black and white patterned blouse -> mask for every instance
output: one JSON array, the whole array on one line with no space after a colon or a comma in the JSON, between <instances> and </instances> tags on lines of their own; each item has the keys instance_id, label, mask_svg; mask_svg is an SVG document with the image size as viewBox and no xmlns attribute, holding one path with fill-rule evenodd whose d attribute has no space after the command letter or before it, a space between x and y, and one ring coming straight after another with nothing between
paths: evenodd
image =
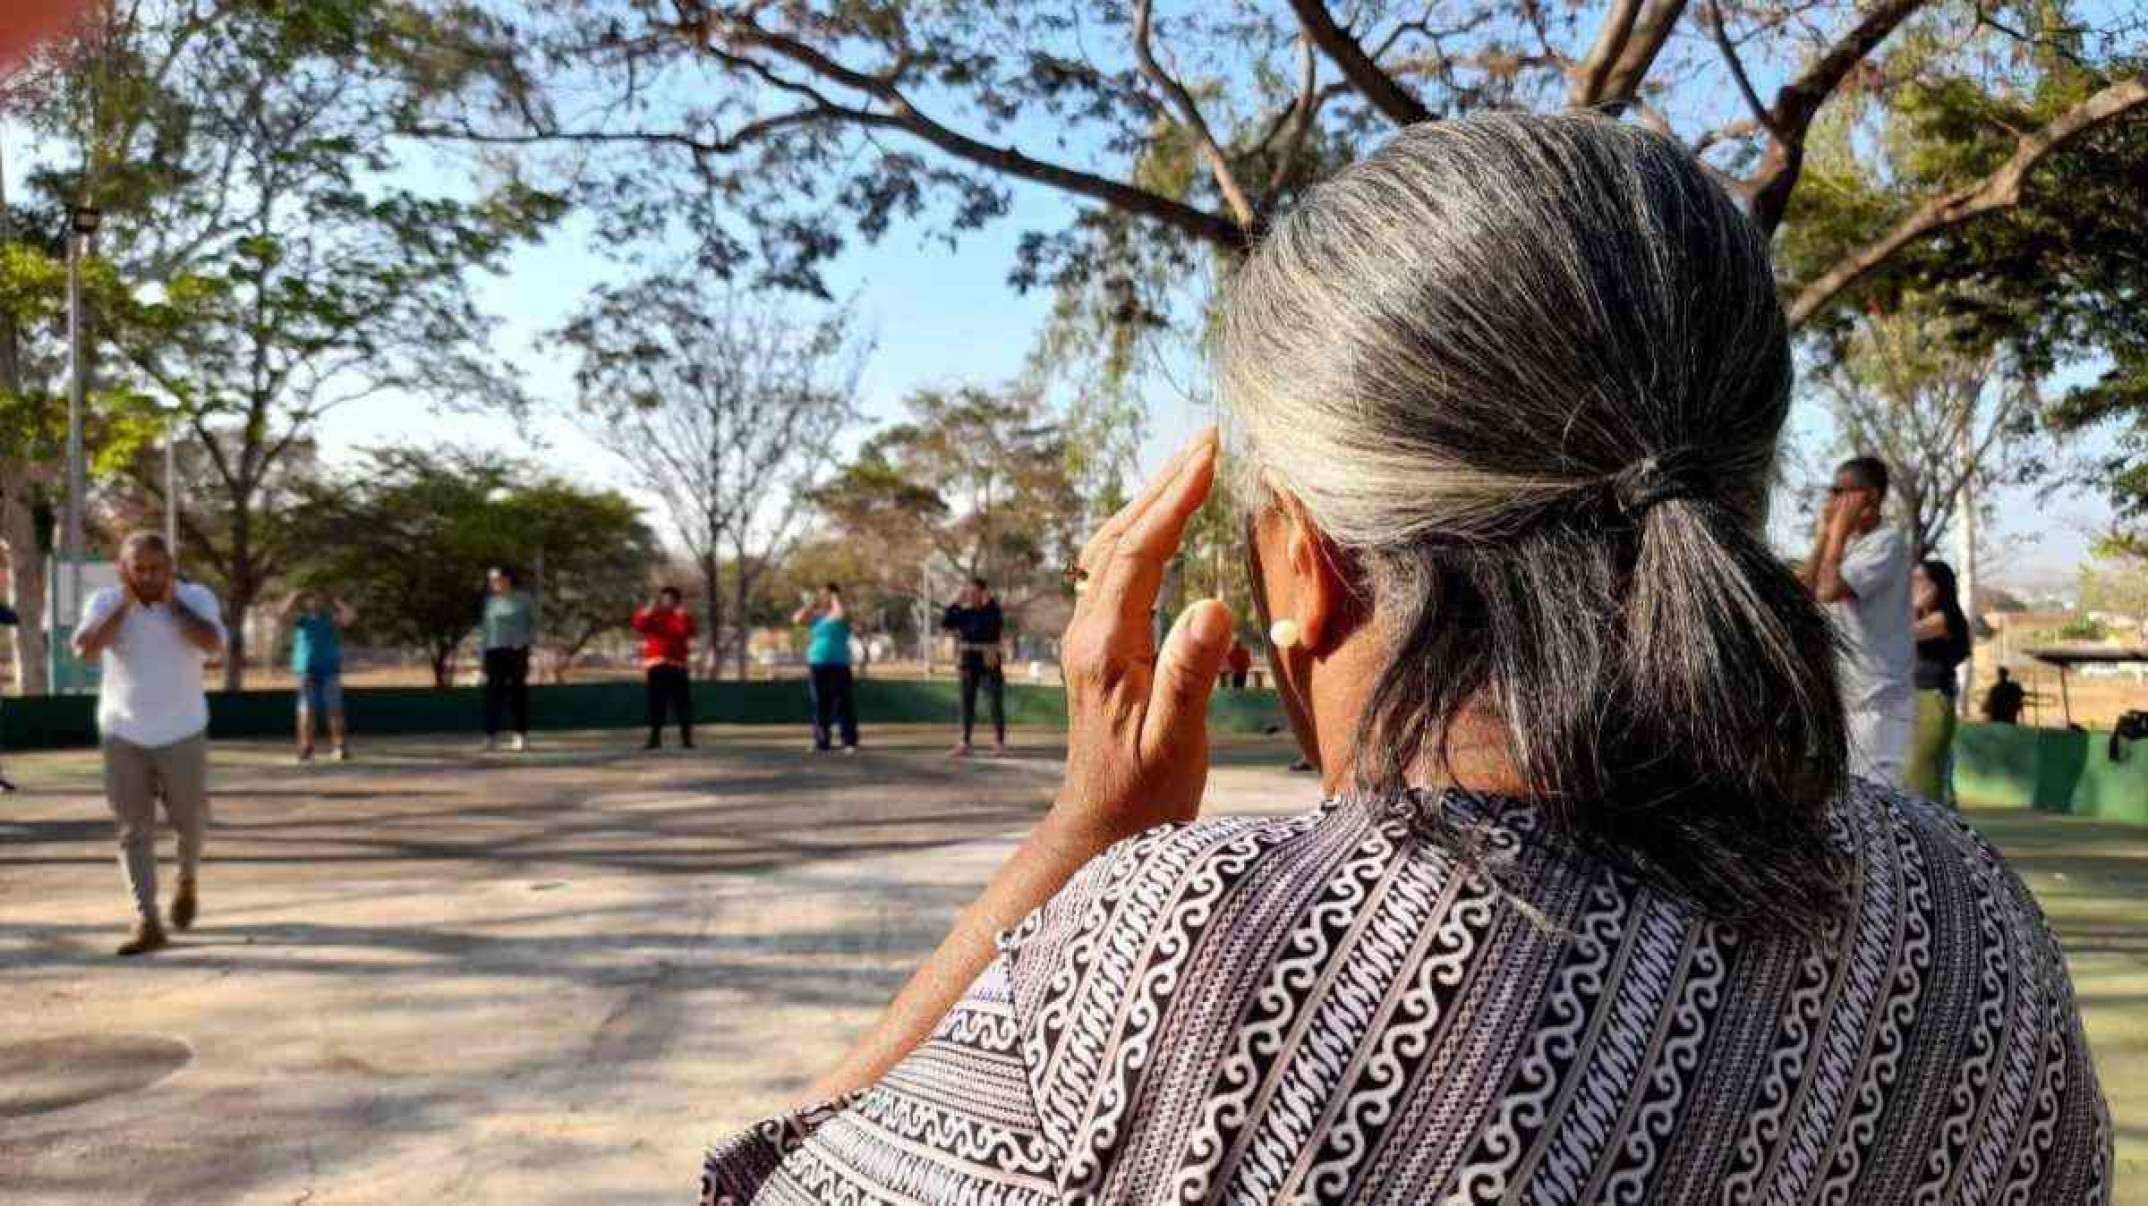
<instances>
[{"instance_id":1,"label":"black and white patterned blouse","mask_svg":"<svg viewBox=\"0 0 2148 1206\"><path fill-rule=\"evenodd\" d=\"M1851 908L1832 944L1737 933L1539 833L1527 804L1454 795L1418 806L1445 809L1476 851L1466 859L1380 808L1345 800L1293 819L1228 819L1153 830L1103 855L1021 926L935 1035L876 1086L819 1108L769 1121L714 1148L704 1169L703 1203L1535 1203L2107 1203L2113 1136L2058 946L2028 892L1989 846L1948 811L1861 785L1834 808L1833 831L1857 868Z\"/></svg>"}]
</instances>

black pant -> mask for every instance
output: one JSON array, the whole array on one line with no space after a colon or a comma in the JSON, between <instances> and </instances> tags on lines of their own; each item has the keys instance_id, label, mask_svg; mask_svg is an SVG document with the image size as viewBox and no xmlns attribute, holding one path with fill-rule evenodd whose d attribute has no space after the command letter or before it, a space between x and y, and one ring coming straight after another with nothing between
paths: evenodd
<instances>
[{"instance_id":1,"label":"black pant","mask_svg":"<svg viewBox=\"0 0 2148 1206\"><path fill-rule=\"evenodd\" d=\"M692 746L692 707L690 674L686 667L670 664L656 664L647 670L647 713L650 744L659 744L667 710L676 713L683 745Z\"/></svg>"},{"instance_id":2,"label":"black pant","mask_svg":"<svg viewBox=\"0 0 2148 1206\"><path fill-rule=\"evenodd\" d=\"M530 649L488 648L483 655L485 686L485 728L488 738L501 732L503 715L511 719L512 731L524 734L528 733L528 677L530 665Z\"/></svg>"},{"instance_id":3,"label":"black pant","mask_svg":"<svg viewBox=\"0 0 2148 1206\"><path fill-rule=\"evenodd\" d=\"M815 665L809 667L809 687L814 715L814 741L816 749L829 750L835 731L839 726L842 743L847 747L856 747L858 738L853 674L849 665Z\"/></svg>"},{"instance_id":4,"label":"black pant","mask_svg":"<svg viewBox=\"0 0 2148 1206\"><path fill-rule=\"evenodd\" d=\"M960 666L962 742L966 745L970 744L977 713L976 706L980 686L985 690L990 707L997 742L1005 744L1004 672L1000 664L989 664L982 655L964 654Z\"/></svg>"}]
</instances>

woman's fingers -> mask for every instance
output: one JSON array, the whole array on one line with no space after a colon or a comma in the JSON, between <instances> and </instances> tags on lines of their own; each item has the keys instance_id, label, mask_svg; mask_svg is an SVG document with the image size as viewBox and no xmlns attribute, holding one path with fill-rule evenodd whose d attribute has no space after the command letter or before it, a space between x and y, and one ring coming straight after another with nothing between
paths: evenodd
<instances>
[{"instance_id":1,"label":"woman's fingers","mask_svg":"<svg viewBox=\"0 0 2148 1206\"><path fill-rule=\"evenodd\" d=\"M1187 523L1206 499L1214 481L1216 447L1213 430L1196 442L1186 459L1149 504L1115 542L1106 561L1092 570L1100 579L1091 585L1099 608L1108 607L1117 623L1146 631L1167 564L1177 552Z\"/></svg>"},{"instance_id":2,"label":"woman's fingers","mask_svg":"<svg viewBox=\"0 0 2148 1206\"><path fill-rule=\"evenodd\" d=\"M1092 576L1097 575L1110 557L1112 549L1129 528L1139 521L1176 480L1188 460L1203 449L1213 447L1213 428L1196 438L1166 462L1140 494L1121 508L1102 525L1085 546L1077 563L1082 570Z\"/></svg>"},{"instance_id":3,"label":"woman's fingers","mask_svg":"<svg viewBox=\"0 0 2148 1206\"><path fill-rule=\"evenodd\" d=\"M1140 738L1141 761L1152 764L1162 758L1197 755L1205 739L1207 705L1220 676L1231 642L1232 618L1228 608L1218 600L1206 599L1189 606L1174 625L1161 651Z\"/></svg>"}]
</instances>

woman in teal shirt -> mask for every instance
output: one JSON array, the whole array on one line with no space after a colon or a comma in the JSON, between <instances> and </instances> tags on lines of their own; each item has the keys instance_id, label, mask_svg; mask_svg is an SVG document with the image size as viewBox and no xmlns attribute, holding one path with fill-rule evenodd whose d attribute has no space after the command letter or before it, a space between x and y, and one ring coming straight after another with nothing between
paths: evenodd
<instances>
[{"instance_id":1,"label":"woman in teal shirt","mask_svg":"<svg viewBox=\"0 0 2148 1206\"><path fill-rule=\"evenodd\" d=\"M811 624L807 658L814 722L814 746L817 751L829 751L835 730L839 728L845 753L856 753L858 741L853 672L850 663L851 631L838 583L826 583L818 597L802 606L794 615L793 624Z\"/></svg>"}]
</instances>

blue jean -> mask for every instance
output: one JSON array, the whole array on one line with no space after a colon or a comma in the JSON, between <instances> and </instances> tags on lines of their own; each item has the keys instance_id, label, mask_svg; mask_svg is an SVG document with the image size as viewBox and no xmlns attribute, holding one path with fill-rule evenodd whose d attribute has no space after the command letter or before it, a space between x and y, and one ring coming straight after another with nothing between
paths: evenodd
<instances>
[{"instance_id":1,"label":"blue jean","mask_svg":"<svg viewBox=\"0 0 2148 1206\"><path fill-rule=\"evenodd\" d=\"M301 676L297 693L297 707L300 712L323 716L338 714L343 711L343 691L339 671L321 673L309 672Z\"/></svg>"}]
</instances>

